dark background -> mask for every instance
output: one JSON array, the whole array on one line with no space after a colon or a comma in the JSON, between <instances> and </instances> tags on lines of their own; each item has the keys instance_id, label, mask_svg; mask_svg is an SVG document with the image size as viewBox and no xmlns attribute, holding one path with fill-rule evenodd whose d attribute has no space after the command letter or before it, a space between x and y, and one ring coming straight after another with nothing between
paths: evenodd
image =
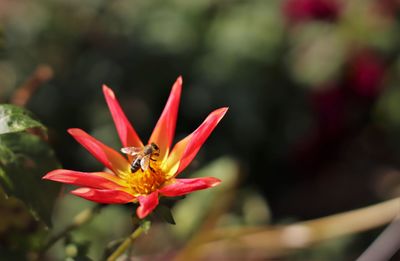
<instances>
[{"instance_id":1,"label":"dark background","mask_svg":"<svg viewBox=\"0 0 400 261\"><path fill-rule=\"evenodd\" d=\"M400 182L399 163L400 93L399 64L399 4L395 1L362 0L340 1L317 0L187 1L131 1L125 0L105 1L27 1L1 0L0 5L0 100L8 103L15 92L39 66L46 65L54 77L39 86L26 105L50 128L50 140L64 168L89 171L97 170L102 167L68 135L66 129L74 127L82 128L112 147L119 149L120 145L101 91L102 84L106 84L114 90L124 110L143 140L148 138L162 110L173 82L179 75L183 76L184 86L177 128L177 140L192 132L213 109L229 105L229 112L205 144L189 170L194 170L221 156L230 156L239 161L244 178L241 187L260 191L269 203L274 221L278 222L286 218L309 219L365 206L398 195Z\"/></svg>"}]
</instances>

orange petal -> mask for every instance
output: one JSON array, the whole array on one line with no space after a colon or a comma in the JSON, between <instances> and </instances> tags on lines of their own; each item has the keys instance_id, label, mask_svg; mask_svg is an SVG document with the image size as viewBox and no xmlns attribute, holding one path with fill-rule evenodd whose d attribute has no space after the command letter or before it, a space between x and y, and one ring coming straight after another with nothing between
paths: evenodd
<instances>
[{"instance_id":1,"label":"orange petal","mask_svg":"<svg viewBox=\"0 0 400 261\"><path fill-rule=\"evenodd\" d=\"M112 171L117 174L124 175L124 173L129 172L130 165L128 161L120 154L113 149L105 145L96 139L80 129L69 129L68 132L84 147L99 161L106 167Z\"/></svg>"},{"instance_id":2,"label":"orange petal","mask_svg":"<svg viewBox=\"0 0 400 261\"><path fill-rule=\"evenodd\" d=\"M45 179L64 183L69 184L80 186L103 189L124 190L126 186L123 181L114 175L109 173L103 172L95 172L91 173L81 172L63 169L59 169L49 172L41 179Z\"/></svg>"},{"instance_id":3,"label":"orange petal","mask_svg":"<svg viewBox=\"0 0 400 261\"><path fill-rule=\"evenodd\" d=\"M165 164L162 167L169 177L178 175L181 172L187 167L196 155L200 149L203 144L226 113L229 108L221 108L212 112L198 128L192 133L183 139L175 145Z\"/></svg>"},{"instance_id":4,"label":"orange petal","mask_svg":"<svg viewBox=\"0 0 400 261\"><path fill-rule=\"evenodd\" d=\"M121 141L123 147L132 147L130 146L138 147L142 147L143 145L140 139L121 108L119 103L114 93L110 88L103 84L103 92L110 111L115 125Z\"/></svg>"},{"instance_id":5,"label":"orange petal","mask_svg":"<svg viewBox=\"0 0 400 261\"><path fill-rule=\"evenodd\" d=\"M125 204L133 201L135 198L134 196L126 192L121 191L117 190L103 189L98 189L88 188L82 187L84 188L79 188L70 192L70 193L88 200L104 204Z\"/></svg>"},{"instance_id":6,"label":"orange petal","mask_svg":"<svg viewBox=\"0 0 400 261\"><path fill-rule=\"evenodd\" d=\"M158 193L157 191L145 196L139 196L138 199L140 205L137 209L137 216L141 219L145 218L148 214L149 214L155 209L159 202Z\"/></svg>"},{"instance_id":7,"label":"orange petal","mask_svg":"<svg viewBox=\"0 0 400 261\"><path fill-rule=\"evenodd\" d=\"M162 188L158 190L160 194L171 197L180 196L199 190L205 189L216 186L221 182L219 179L211 177L202 177L204 178L182 179L175 179L171 184L167 185Z\"/></svg>"},{"instance_id":8,"label":"orange petal","mask_svg":"<svg viewBox=\"0 0 400 261\"><path fill-rule=\"evenodd\" d=\"M165 107L159 119L149 140L149 144L153 142L159 146L160 150L160 157L161 163L168 154L171 144L173 140L175 131L177 116L179 105L181 93L182 85L182 77L178 77L172 88L171 92Z\"/></svg>"}]
</instances>

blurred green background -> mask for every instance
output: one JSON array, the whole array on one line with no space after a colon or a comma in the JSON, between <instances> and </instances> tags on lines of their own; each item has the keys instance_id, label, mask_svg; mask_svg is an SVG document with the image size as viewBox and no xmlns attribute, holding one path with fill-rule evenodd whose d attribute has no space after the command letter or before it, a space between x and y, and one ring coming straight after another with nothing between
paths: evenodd
<instances>
[{"instance_id":1,"label":"blurred green background","mask_svg":"<svg viewBox=\"0 0 400 261\"><path fill-rule=\"evenodd\" d=\"M26 105L50 130L50 142L64 168L85 171L97 171L101 166L67 134L66 129L74 127L82 128L112 147L119 149L120 144L101 91L102 84L107 84L115 91L127 115L142 138L147 140L162 110L173 82L179 74L183 76L184 86L178 121L176 141L193 131L213 109L228 105L230 110L185 173L189 174L221 156L230 156L238 165L240 176L239 193L245 197L252 193L267 200L272 223L314 218L352 209L385 200L399 194L400 175L398 168L400 161L400 73L400 4L395 0L260 0L242 1L182 0L160 1L125 0L40 0L0 0L0 102L12 102L17 90L27 84L38 85ZM376 233L372 232L352 241L353 250L348 256L353 257L375 237ZM243 214L234 205L231 211L239 216ZM349 253L342 245L340 254ZM39 84L41 78L52 78Z\"/></svg>"}]
</instances>

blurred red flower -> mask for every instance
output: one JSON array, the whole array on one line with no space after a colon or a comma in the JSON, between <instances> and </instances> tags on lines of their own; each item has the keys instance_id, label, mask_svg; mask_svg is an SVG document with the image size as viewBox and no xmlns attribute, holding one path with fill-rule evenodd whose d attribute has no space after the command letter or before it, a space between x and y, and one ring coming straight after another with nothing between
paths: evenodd
<instances>
[{"instance_id":1,"label":"blurred red flower","mask_svg":"<svg viewBox=\"0 0 400 261\"><path fill-rule=\"evenodd\" d=\"M371 51L364 51L359 53L352 58L349 63L349 70L347 82L348 86L358 95L364 97L368 97L373 98L380 94L383 87L383 80L386 68L386 67L381 57Z\"/></svg>"},{"instance_id":2,"label":"blurred red flower","mask_svg":"<svg viewBox=\"0 0 400 261\"><path fill-rule=\"evenodd\" d=\"M335 21L339 17L340 9L339 3L334 0L287 0L283 5L283 12L287 19L291 22L299 22L307 20L322 20Z\"/></svg>"}]
</instances>

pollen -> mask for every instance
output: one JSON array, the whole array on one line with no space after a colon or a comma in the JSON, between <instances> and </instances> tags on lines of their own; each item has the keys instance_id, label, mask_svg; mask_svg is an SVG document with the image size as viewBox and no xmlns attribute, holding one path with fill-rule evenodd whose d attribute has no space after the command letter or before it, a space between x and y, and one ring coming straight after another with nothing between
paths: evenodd
<instances>
[{"instance_id":1,"label":"pollen","mask_svg":"<svg viewBox=\"0 0 400 261\"><path fill-rule=\"evenodd\" d=\"M161 187L165 183L166 179L165 174L155 163L152 168L148 168L145 172L141 169L134 173L128 174L127 180L129 185L132 190L132 194L136 196L149 194Z\"/></svg>"}]
</instances>

